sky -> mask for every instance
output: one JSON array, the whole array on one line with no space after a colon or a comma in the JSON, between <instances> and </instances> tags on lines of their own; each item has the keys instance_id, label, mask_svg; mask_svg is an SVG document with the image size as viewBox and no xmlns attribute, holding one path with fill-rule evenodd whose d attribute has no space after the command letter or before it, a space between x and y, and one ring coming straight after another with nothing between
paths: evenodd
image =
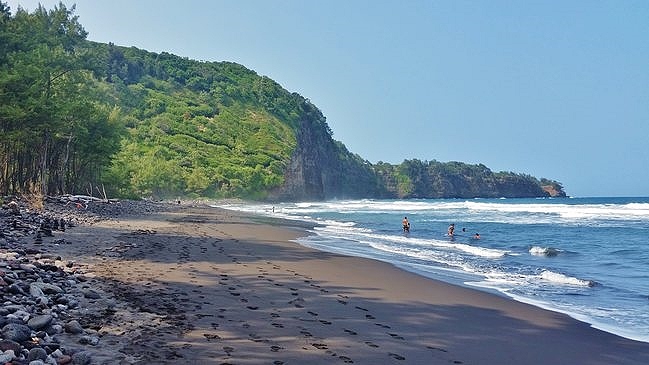
<instances>
[{"instance_id":1,"label":"sky","mask_svg":"<svg viewBox=\"0 0 649 365\"><path fill-rule=\"evenodd\" d=\"M323 112L336 140L342 141L348 149L373 163L380 161L398 164L406 159L482 163L494 171L510 171L558 180L570 196L649 196L649 1L599 0L564 1L506 0L462 1L404 0L210 0L110 0L63 0L67 7L76 4L75 14L87 32L89 40L170 53L196 60L235 62L271 78L290 91L306 97ZM40 1L3 0L14 12L19 5L30 12ZM40 0L41 4L51 10L58 1Z\"/></svg>"}]
</instances>

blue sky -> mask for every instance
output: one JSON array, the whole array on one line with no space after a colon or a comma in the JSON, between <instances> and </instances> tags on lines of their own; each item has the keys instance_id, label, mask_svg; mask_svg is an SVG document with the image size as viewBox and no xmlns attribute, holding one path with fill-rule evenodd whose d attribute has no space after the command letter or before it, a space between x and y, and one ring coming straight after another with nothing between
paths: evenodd
<instances>
[{"instance_id":1,"label":"blue sky","mask_svg":"<svg viewBox=\"0 0 649 365\"><path fill-rule=\"evenodd\" d=\"M495 171L512 171L559 180L571 196L649 196L649 1L501 1L457 1L245 0L229 1L79 0L62 2L69 6L76 4L76 12L90 40L171 53L202 61L234 61L273 79L292 92L299 92L322 110L336 138L368 161L397 163L411 159L482 163ZM18 4L32 11L39 1L7 1L14 11ZM59 1L40 0L47 9Z\"/></svg>"}]
</instances>

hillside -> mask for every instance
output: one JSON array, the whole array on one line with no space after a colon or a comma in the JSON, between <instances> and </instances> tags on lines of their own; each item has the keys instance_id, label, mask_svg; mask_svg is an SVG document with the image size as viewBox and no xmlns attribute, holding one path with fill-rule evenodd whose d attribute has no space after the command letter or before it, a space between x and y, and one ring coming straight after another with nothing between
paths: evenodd
<instances>
[{"instance_id":1,"label":"hillside","mask_svg":"<svg viewBox=\"0 0 649 365\"><path fill-rule=\"evenodd\" d=\"M417 198L530 197L566 194L558 182L510 172L493 172L485 166L451 162L407 160L400 164L372 163L347 150L343 143L334 140L324 114L305 97L288 91L272 80L240 65L229 62L201 62L173 55L86 41L86 33L71 9L60 5L51 11L41 8L31 13L19 10L12 14L6 5L0 3L0 116L2 139L0 143L0 193L4 195L37 189L49 194L106 192L109 196L162 198L179 196L217 198L230 197L278 200L317 200L339 198Z\"/></svg>"}]
</instances>

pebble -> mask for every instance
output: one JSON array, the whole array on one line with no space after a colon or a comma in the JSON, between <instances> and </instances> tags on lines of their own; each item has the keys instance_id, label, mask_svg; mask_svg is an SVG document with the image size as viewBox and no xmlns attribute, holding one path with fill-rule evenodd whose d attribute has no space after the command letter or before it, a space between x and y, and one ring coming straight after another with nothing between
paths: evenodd
<instances>
[{"instance_id":1,"label":"pebble","mask_svg":"<svg viewBox=\"0 0 649 365\"><path fill-rule=\"evenodd\" d=\"M82 327L78 321L77 320L73 320L68 322L64 325L65 332L73 334L80 334L84 331Z\"/></svg>"},{"instance_id":2,"label":"pebble","mask_svg":"<svg viewBox=\"0 0 649 365\"><path fill-rule=\"evenodd\" d=\"M28 320L27 324L31 329L36 330L40 330L46 327L51 323L53 319L53 315L49 315L45 314L47 315L37 315L33 317Z\"/></svg>"},{"instance_id":3,"label":"pebble","mask_svg":"<svg viewBox=\"0 0 649 365\"><path fill-rule=\"evenodd\" d=\"M89 352L85 351L81 351L81 352L74 353L72 356L72 364L77 365L87 365L91 363L92 359L92 358Z\"/></svg>"},{"instance_id":4,"label":"pebble","mask_svg":"<svg viewBox=\"0 0 649 365\"><path fill-rule=\"evenodd\" d=\"M29 360L31 365L31 361L38 360L46 360L48 355L46 351L42 348L38 347L35 347L30 350L29 351L27 358L28 362Z\"/></svg>"},{"instance_id":5,"label":"pebble","mask_svg":"<svg viewBox=\"0 0 649 365\"><path fill-rule=\"evenodd\" d=\"M16 358L16 357L13 350L7 350L0 354L0 363L6 363L10 362L14 359Z\"/></svg>"},{"instance_id":6,"label":"pebble","mask_svg":"<svg viewBox=\"0 0 649 365\"><path fill-rule=\"evenodd\" d=\"M31 339L31 329L27 326L22 324L16 323L9 323L3 327L1 331L2 337L7 340L18 342L19 343Z\"/></svg>"},{"instance_id":7,"label":"pebble","mask_svg":"<svg viewBox=\"0 0 649 365\"><path fill-rule=\"evenodd\" d=\"M0 202L8 202L0 207L0 364L59 365L69 364L78 365L92 365L92 354L79 346L98 346L100 338L83 328L79 321L82 311L80 305L82 299L102 299L102 295L78 269L76 262L42 252L41 247L67 244L66 238L44 239L53 236L53 231L59 231L61 235L66 229L82 224L91 224L103 219L117 218L123 215L155 211L158 205L150 202L132 202L116 204L88 201L76 206L75 197L47 198L44 212L38 212L28 209L26 203L15 197L0 197ZM60 337L64 332L76 337L77 344L62 345ZM78 289L83 282L83 290ZM31 245L38 242L38 246Z\"/></svg>"}]
</instances>

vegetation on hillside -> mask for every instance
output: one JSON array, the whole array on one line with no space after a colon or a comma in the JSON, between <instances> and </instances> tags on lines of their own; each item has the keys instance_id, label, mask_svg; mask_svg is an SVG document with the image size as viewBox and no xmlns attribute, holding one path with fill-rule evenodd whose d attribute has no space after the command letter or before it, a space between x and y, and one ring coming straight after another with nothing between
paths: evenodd
<instances>
[{"instance_id":1,"label":"vegetation on hillside","mask_svg":"<svg viewBox=\"0 0 649 365\"><path fill-rule=\"evenodd\" d=\"M432 161L407 160L397 166L379 162L374 165L347 150L343 143L332 140L332 133L320 111L304 97L287 91L274 81L232 62L202 62L167 54L86 41L86 33L71 9L60 4L51 10L40 7L31 13L18 9L12 14L7 4L0 2L0 195L40 189L45 194L79 193L94 194L105 191L111 196L132 197L238 197L258 199L280 196L290 199L286 186L300 184L309 187L303 197L338 198L417 198L503 196L544 196L549 191L563 192L560 183L509 172L492 173L486 166ZM311 194L318 189L324 194Z\"/></svg>"}]
</instances>

